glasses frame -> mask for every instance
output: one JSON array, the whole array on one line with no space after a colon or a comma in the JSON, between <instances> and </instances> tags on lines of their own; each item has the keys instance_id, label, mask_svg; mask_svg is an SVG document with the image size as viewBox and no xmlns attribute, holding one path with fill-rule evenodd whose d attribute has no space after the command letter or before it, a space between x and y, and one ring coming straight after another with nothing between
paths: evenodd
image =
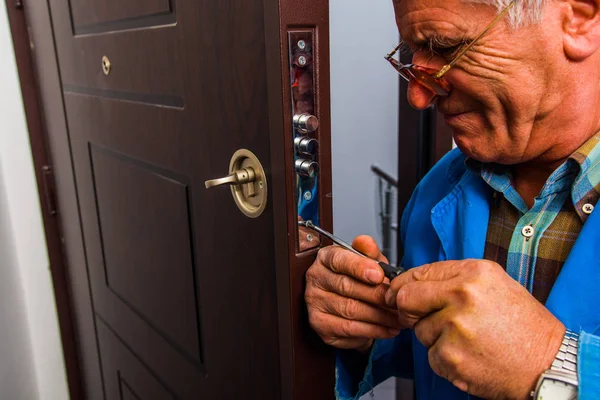
<instances>
[{"instance_id":1,"label":"glasses frame","mask_svg":"<svg viewBox=\"0 0 600 400\"><path fill-rule=\"evenodd\" d=\"M428 68L413 64L403 64L394 58L395 54L399 51L401 44L395 47L393 51L386 55L385 58L407 82L415 81L437 96L449 96L450 92L450 87L448 83L442 79L447 72L463 57L465 53L469 50L490 30L495 26L497 22L505 16L515 4L517 0L513 0L475 39L461 49L459 53L447 64L438 70Z\"/></svg>"}]
</instances>

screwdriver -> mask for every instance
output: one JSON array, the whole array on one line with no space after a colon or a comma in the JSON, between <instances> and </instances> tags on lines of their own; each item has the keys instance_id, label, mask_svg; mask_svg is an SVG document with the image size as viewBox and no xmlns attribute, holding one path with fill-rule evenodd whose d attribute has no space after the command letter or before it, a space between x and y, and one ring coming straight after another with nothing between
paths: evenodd
<instances>
[{"instance_id":1,"label":"screwdriver","mask_svg":"<svg viewBox=\"0 0 600 400\"><path fill-rule=\"evenodd\" d=\"M371 258L355 249L349 244L345 242L339 238L319 227L314 225L311 221L299 221L298 224L307 228L313 230L318 233L327 238L336 244L360 256L371 259ZM388 279L392 280L405 271L405 269L401 267L395 267L383 262L378 262L376 261L383 270L385 275Z\"/></svg>"}]
</instances>

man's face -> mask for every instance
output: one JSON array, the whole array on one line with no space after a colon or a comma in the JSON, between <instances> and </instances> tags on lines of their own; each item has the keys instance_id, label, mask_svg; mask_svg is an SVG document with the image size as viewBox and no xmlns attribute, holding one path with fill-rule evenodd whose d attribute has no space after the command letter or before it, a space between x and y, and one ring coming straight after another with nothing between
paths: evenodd
<instances>
[{"instance_id":1,"label":"man's face","mask_svg":"<svg viewBox=\"0 0 600 400\"><path fill-rule=\"evenodd\" d=\"M560 24L537 24L510 30L508 16L501 21L476 43L444 77L453 86L450 97L437 99L438 111L444 114L446 123L452 128L455 141L464 153L480 161L514 164L541 158L562 140L556 133L566 121L560 104L564 101L565 65ZM438 69L451 60L464 43L470 43L496 16L499 11L488 5L467 3L460 0L394 0L396 19L402 39L415 51L413 63ZM418 85L412 82L409 86L408 100L417 108L425 107L427 93ZM549 6L544 19L552 19L552 10Z\"/></svg>"}]
</instances>

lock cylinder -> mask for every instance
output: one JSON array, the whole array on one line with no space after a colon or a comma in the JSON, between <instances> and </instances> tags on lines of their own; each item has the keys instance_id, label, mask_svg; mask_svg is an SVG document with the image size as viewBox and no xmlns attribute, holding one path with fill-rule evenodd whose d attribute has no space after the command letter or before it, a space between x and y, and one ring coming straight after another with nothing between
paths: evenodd
<instances>
[{"instance_id":1,"label":"lock cylinder","mask_svg":"<svg viewBox=\"0 0 600 400\"><path fill-rule=\"evenodd\" d=\"M295 162L295 169L297 174L304 177L313 178L317 176L319 172L319 165L316 161L301 159L297 159Z\"/></svg>"},{"instance_id":2,"label":"lock cylinder","mask_svg":"<svg viewBox=\"0 0 600 400\"><path fill-rule=\"evenodd\" d=\"M318 149L318 140L304 136L299 136L294 139L294 143L297 154L310 155L315 155Z\"/></svg>"},{"instance_id":3,"label":"lock cylinder","mask_svg":"<svg viewBox=\"0 0 600 400\"><path fill-rule=\"evenodd\" d=\"M299 133L304 134L310 133L317 130L319 126L319 121L316 116L309 114L304 113L302 114L298 114L294 115L293 119L293 123L294 127Z\"/></svg>"}]
</instances>

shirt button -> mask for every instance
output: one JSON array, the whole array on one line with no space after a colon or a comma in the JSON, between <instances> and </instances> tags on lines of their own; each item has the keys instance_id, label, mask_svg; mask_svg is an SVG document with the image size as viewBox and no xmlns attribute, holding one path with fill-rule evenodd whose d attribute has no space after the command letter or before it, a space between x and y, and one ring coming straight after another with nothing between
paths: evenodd
<instances>
[{"instance_id":1,"label":"shirt button","mask_svg":"<svg viewBox=\"0 0 600 400\"><path fill-rule=\"evenodd\" d=\"M529 225L527 226L525 226L522 230L522 235L527 238L531 238L534 235L535 231L533 227Z\"/></svg>"},{"instance_id":2,"label":"shirt button","mask_svg":"<svg viewBox=\"0 0 600 400\"><path fill-rule=\"evenodd\" d=\"M582 210L584 214L590 215L594 209L594 206L591 204L587 203L583 205Z\"/></svg>"}]
</instances>

